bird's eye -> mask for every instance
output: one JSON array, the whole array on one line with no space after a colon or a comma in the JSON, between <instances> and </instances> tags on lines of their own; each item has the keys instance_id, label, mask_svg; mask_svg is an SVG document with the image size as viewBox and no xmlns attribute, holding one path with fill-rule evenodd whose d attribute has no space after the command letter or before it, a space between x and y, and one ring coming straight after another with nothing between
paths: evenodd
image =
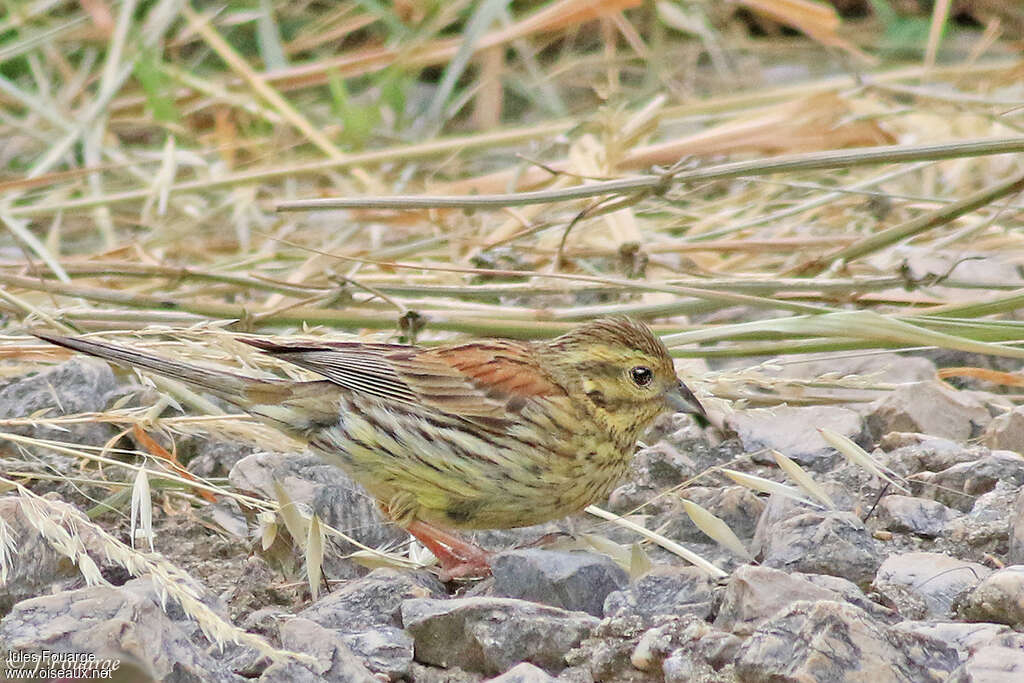
<instances>
[{"instance_id":1,"label":"bird's eye","mask_svg":"<svg viewBox=\"0 0 1024 683\"><path fill-rule=\"evenodd\" d=\"M643 366L638 366L632 368L629 372L630 377L635 384L640 387L644 387L650 384L653 378L653 373L650 368Z\"/></svg>"}]
</instances>

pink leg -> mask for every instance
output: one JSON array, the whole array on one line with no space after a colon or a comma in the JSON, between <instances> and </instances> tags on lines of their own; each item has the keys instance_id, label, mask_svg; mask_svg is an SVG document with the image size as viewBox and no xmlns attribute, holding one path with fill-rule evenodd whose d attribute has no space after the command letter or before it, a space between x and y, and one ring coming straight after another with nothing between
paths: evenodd
<instances>
[{"instance_id":1,"label":"pink leg","mask_svg":"<svg viewBox=\"0 0 1024 683\"><path fill-rule=\"evenodd\" d=\"M481 578L491 575L490 554L476 545L442 529L425 522L416 520L406 525L405 529L431 551L439 561L442 569L441 578L445 581L455 578Z\"/></svg>"}]
</instances>

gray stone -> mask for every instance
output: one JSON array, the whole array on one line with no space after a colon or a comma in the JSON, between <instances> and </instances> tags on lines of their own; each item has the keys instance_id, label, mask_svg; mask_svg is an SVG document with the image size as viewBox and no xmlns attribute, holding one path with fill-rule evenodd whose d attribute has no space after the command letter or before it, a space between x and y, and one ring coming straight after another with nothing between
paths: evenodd
<instances>
[{"instance_id":1,"label":"gray stone","mask_svg":"<svg viewBox=\"0 0 1024 683\"><path fill-rule=\"evenodd\" d=\"M1009 563L1014 564L1024 564L1024 487L1022 487L1017 495L1010 515L1009 526L1009 545L1007 558Z\"/></svg>"},{"instance_id":2,"label":"gray stone","mask_svg":"<svg viewBox=\"0 0 1024 683\"><path fill-rule=\"evenodd\" d=\"M979 556L987 553L1001 556L1005 553L1009 542L1010 526L1010 513L1013 509L1019 488L1009 481L998 481L993 489L977 497L968 513L953 520L949 523L943 537L955 548L970 549L972 555Z\"/></svg>"},{"instance_id":3,"label":"gray stone","mask_svg":"<svg viewBox=\"0 0 1024 683\"><path fill-rule=\"evenodd\" d=\"M804 466L827 467L837 462L840 457L832 447L825 442L818 429L827 428L856 441L863 436L864 427L862 417L854 411L846 408L830 406L794 407L783 406L769 409L753 409L732 413L726 420L726 428L736 433L745 450L777 449Z\"/></svg>"},{"instance_id":4,"label":"gray stone","mask_svg":"<svg viewBox=\"0 0 1024 683\"><path fill-rule=\"evenodd\" d=\"M0 418L24 417L38 414L48 417L103 411L106 407L108 395L116 388L116 380L108 363L90 358L76 357L71 360L28 377L19 377L0 385ZM70 425L59 429L40 425L11 426L4 429L13 433L48 439L103 446L114 433L109 425L96 422L86 424Z\"/></svg>"},{"instance_id":5,"label":"gray stone","mask_svg":"<svg viewBox=\"0 0 1024 683\"><path fill-rule=\"evenodd\" d=\"M748 488L741 486L728 486L712 487L690 486L685 489L685 498L701 506L722 520L740 539L749 539L753 537L759 519L765 508L765 502ZM683 509L676 509L674 513L675 523L670 522L665 533L671 537L684 541L707 542L707 536L697 528Z\"/></svg>"},{"instance_id":6,"label":"gray stone","mask_svg":"<svg viewBox=\"0 0 1024 683\"><path fill-rule=\"evenodd\" d=\"M64 555L57 552L30 523L22 513L18 495L11 495L0 498L0 520L6 524L12 535L14 552L9 555L10 560L9 573L5 582L0 582L0 616L7 614L17 602L48 592L51 587L69 588L81 582L80 573L74 563ZM51 501L51 504L65 506L63 502ZM88 538L84 538L88 548L92 544ZM84 533L88 535L90 530L85 529ZM75 514L70 508L68 514Z\"/></svg>"},{"instance_id":7,"label":"gray stone","mask_svg":"<svg viewBox=\"0 0 1024 683\"><path fill-rule=\"evenodd\" d=\"M245 679L232 672L229 658L209 654L209 643L198 644L191 640L191 628L164 611L152 591L147 594L136 587L98 585L24 600L18 603L0 623L0 662L7 662L14 653L37 654L44 650L69 653L94 653L98 659L115 659L127 663L152 679L174 683L190 683L201 680L244 683Z\"/></svg>"},{"instance_id":8,"label":"gray stone","mask_svg":"<svg viewBox=\"0 0 1024 683\"><path fill-rule=\"evenodd\" d=\"M982 443L995 450L1009 450L1024 454L1024 406L1017 406L1011 410L994 418L988 425L982 438Z\"/></svg>"},{"instance_id":9,"label":"gray stone","mask_svg":"<svg viewBox=\"0 0 1024 683\"><path fill-rule=\"evenodd\" d=\"M926 538L933 538L941 535L951 521L958 516L957 512L936 501L901 495L887 495L882 499L878 510L880 521L885 528L895 531L907 531Z\"/></svg>"},{"instance_id":10,"label":"gray stone","mask_svg":"<svg viewBox=\"0 0 1024 683\"><path fill-rule=\"evenodd\" d=\"M522 662L503 674L488 680L492 683L553 683L556 679L538 667L527 662Z\"/></svg>"},{"instance_id":11,"label":"gray stone","mask_svg":"<svg viewBox=\"0 0 1024 683\"><path fill-rule=\"evenodd\" d=\"M859 585L867 585L874 576L881 559L876 544L859 518L851 513L838 511L807 511L787 518L772 520L767 507L755 536L754 547L760 552L763 565L791 571L830 575L849 579Z\"/></svg>"},{"instance_id":12,"label":"gray stone","mask_svg":"<svg viewBox=\"0 0 1024 683\"><path fill-rule=\"evenodd\" d=\"M711 612L713 582L704 572L695 568L659 565L637 579L623 590L609 594L604 603L603 613L605 617L639 616L647 620L658 615L692 615L707 619Z\"/></svg>"},{"instance_id":13,"label":"gray stone","mask_svg":"<svg viewBox=\"0 0 1024 683\"><path fill-rule=\"evenodd\" d=\"M829 601L799 601L785 608L759 627L741 647L736 663L736 671L740 680L751 683L790 681L816 681L834 683L862 683L866 681L894 681L910 683L940 683L960 663L956 651L940 642L917 634L909 634L871 619L866 612L852 605Z\"/></svg>"},{"instance_id":14,"label":"gray stone","mask_svg":"<svg viewBox=\"0 0 1024 683\"><path fill-rule=\"evenodd\" d=\"M699 618L689 616L673 620L645 632L639 640L630 656L630 661L636 669L654 674L663 673L666 681L679 681L702 680L734 659L742 642L739 637L719 630Z\"/></svg>"},{"instance_id":15,"label":"gray stone","mask_svg":"<svg viewBox=\"0 0 1024 683\"><path fill-rule=\"evenodd\" d=\"M964 600L961 607L961 616L972 621L981 621L1005 624L1017 629L1024 628L1024 565L1012 565L989 574Z\"/></svg>"},{"instance_id":16,"label":"gray stone","mask_svg":"<svg viewBox=\"0 0 1024 683\"><path fill-rule=\"evenodd\" d=\"M279 483L292 501L307 504L328 525L344 531L361 543L373 547L381 547L408 539L406 533L382 517L373 499L341 470L309 454L287 454L262 452L248 456L237 462L229 474L229 482L238 490L258 492L273 500L277 499L274 482ZM357 549L344 543L345 550Z\"/></svg>"},{"instance_id":17,"label":"gray stone","mask_svg":"<svg viewBox=\"0 0 1024 683\"><path fill-rule=\"evenodd\" d=\"M337 631L341 639L372 671L394 678L408 677L413 657L413 639L404 631L401 616L402 603L409 598L441 597L446 595L443 585L433 576L425 572L411 572L380 568L360 579L347 582L342 588L325 596L297 615Z\"/></svg>"},{"instance_id":18,"label":"gray stone","mask_svg":"<svg viewBox=\"0 0 1024 683\"><path fill-rule=\"evenodd\" d=\"M482 683L486 677L480 673L467 671L457 667L444 669L413 662L409 680L418 683Z\"/></svg>"},{"instance_id":19,"label":"gray stone","mask_svg":"<svg viewBox=\"0 0 1024 683\"><path fill-rule=\"evenodd\" d=\"M992 644L1001 636L1012 633L1011 629L1007 625L987 623L971 623L940 621L920 621L906 620L893 625L896 629L929 637L940 641L957 650L962 662L966 660L969 654L987 645Z\"/></svg>"},{"instance_id":20,"label":"gray stone","mask_svg":"<svg viewBox=\"0 0 1024 683\"><path fill-rule=\"evenodd\" d=\"M185 443L191 445L195 452L188 460L188 470L197 476L208 478L228 476L233 467L242 459L263 450L253 445L236 441L226 441L213 438L209 435L190 437ZM178 441L179 450L183 445L183 439Z\"/></svg>"},{"instance_id":21,"label":"gray stone","mask_svg":"<svg viewBox=\"0 0 1024 683\"><path fill-rule=\"evenodd\" d=\"M630 480L657 489L669 488L683 482L698 473L698 467L690 457L668 440L662 440L637 452L630 465Z\"/></svg>"},{"instance_id":22,"label":"gray stone","mask_svg":"<svg viewBox=\"0 0 1024 683\"><path fill-rule=\"evenodd\" d=\"M444 600L422 598L406 600L402 606L402 618L406 629L414 636L416 661L446 668L457 667L492 675L499 674L524 661L531 662L552 674L566 667L565 655L582 641L599 623L598 619L582 612L572 612L516 599L500 598L459 598Z\"/></svg>"},{"instance_id":23,"label":"gray stone","mask_svg":"<svg viewBox=\"0 0 1024 683\"><path fill-rule=\"evenodd\" d=\"M377 679L349 649L336 631L325 628L310 620L302 618L293 618L282 626L280 633L282 646L291 651L312 655L317 663L310 669L324 681L342 683L378 683Z\"/></svg>"},{"instance_id":24,"label":"gray stone","mask_svg":"<svg viewBox=\"0 0 1024 683\"><path fill-rule=\"evenodd\" d=\"M889 556L881 565L873 583L873 589L895 605L904 619L951 618L955 601L979 584L992 571L982 565L931 552L912 552Z\"/></svg>"},{"instance_id":25,"label":"gray stone","mask_svg":"<svg viewBox=\"0 0 1024 683\"><path fill-rule=\"evenodd\" d=\"M568 668L559 673L558 680L570 683L588 683L594 681L634 681L639 673L631 661L631 654L646 631L642 621L639 617L604 618L581 644L569 652L565 658ZM695 620L695 617L673 617L668 619Z\"/></svg>"},{"instance_id":26,"label":"gray stone","mask_svg":"<svg viewBox=\"0 0 1024 683\"><path fill-rule=\"evenodd\" d=\"M627 573L607 556L585 552L558 552L535 549L505 551L495 556L491 563L494 579L493 594L500 597L517 598L574 611L582 611L595 616L601 616L605 599L611 592L624 588L630 582Z\"/></svg>"},{"instance_id":27,"label":"gray stone","mask_svg":"<svg viewBox=\"0 0 1024 683\"><path fill-rule=\"evenodd\" d=\"M1024 484L1024 457L1010 451L992 451L989 455L974 462L956 464L939 472L924 472L914 478L915 487L921 487L921 495L934 499L948 506L964 512L970 511L974 505L976 498L993 490L1000 481L1007 486L1018 487Z\"/></svg>"},{"instance_id":28,"label":"gray stone","mask_svg":"<svg viewBox=\"0 0 1024 683\"><path fill-rule=\"evenodd\" d=\"M295 661L284 661L275 663L265 669L259 679L259 683L319 683L322 679L319 675L314 673L307 667Z\"/></svg>"},{"instance_id":29,"label":"gray stone","mask_svg":"<svg viewBox=\"0 0 1024 683\"><path fill-rule=\"evenodd\" d=\"M434 576L426 572L410 572L387 568L378 568L360 579L347 582L341 588L330 593L300 612L297 616L312 620L327 628L337 629L346 632L355 632L381 625L402 627L401 612L403 601L413 598L444 597L446 593L444 586Z\"/></svg>"},{"instance_id":30,"label":"gray stone","mask_svg":"<svg viewBox=\"0 0 1024 683\"><path fill-rule=\"evenodd\" d=\"M987 646L976 651L959 667L951 674L945 683L1020 683L1024 678L1024 651L1018 648L995 646Z\"/></svg>"},{"instance_id":31,"label":"gray stone","mask_svg":"<svg viewBox=\"0 0 1024 683\"><path fill-rule=\"evenodd\" d=\"M106 406L106 397L116 386L115 378L108 363L82 357L76 357L71 360L28 377L19 377L0 385L0 418L22 417L35 414L41 411L48 411L49 416L102 411Z\"/></svg>"},{"instance_id":32,"label":"gray stone","mask_svg":"<svg viewBox=\"0 0 1024 683\"><path fill-rule=\"evenodd\" d=\"M944 438L925 434L902 432L890 432L882 437L878 447L884 451L878 458L880 463L888 467L901 476L907 476L925 471L938 472L957 464L974 462L988 455L991 450L983 446L969 445Z\"/></svg>"},{"instance_id":33,"label":"gray stone","mask_svg":"<svg viewBox=\"0 0 1024 683\"><path fill-rule=\"evenodd\" d=\"M767 567L752 565L744 565L733 572L729 578L714 624L719 629L742 635L748 635L779 611L798 601L816 601L820 600L849 602L864 609L875 618L891 620L893 612L873 603L853 583L838 577L785 572Z\"/></svg>"},{"instance_id":34,"label":"gray stone","mask_svg":"<svg viewBox=\"0 0 1024 683\"><path fill-rule=\"evenodd\" d=\"M855 375L862 376L877 375L881 381L888 383L907 383L933 380L937 369L933 362L924 357L891 353L867 354L856 352L848 357L838 353L804 354L781 362L778 376L786 378L814 379L824 376L844 376Z\"/></svg>"},{"instance_id":35,"label":"gray stone","mask_svg":"<svg viewBox=\"0 0 1024 683\"><path fill-rule=\"evenodd\" d=\"M991 418L988 410L980 400L970 392L957 391L946 384L936 380L903 386L873 404L871 412L867 416L867 425L871 434L876 440L889 432L917 432L961 441L965 441L981 431L989 422Z\"/></svg>"},{"instance_id":36,"label":"gray stone","mask_svg":"<svg viewBox=\"0 0 1024 683\"><path fill-rule=\"evenodd\" d=\"M369 629L351 632L336 630L340 638L357 658L372 672L386 676L393 680L407 678L411 676L411 667L414 657L414 641L406 631L397 627L383 625Z\"/></svg>"}]
</instances>

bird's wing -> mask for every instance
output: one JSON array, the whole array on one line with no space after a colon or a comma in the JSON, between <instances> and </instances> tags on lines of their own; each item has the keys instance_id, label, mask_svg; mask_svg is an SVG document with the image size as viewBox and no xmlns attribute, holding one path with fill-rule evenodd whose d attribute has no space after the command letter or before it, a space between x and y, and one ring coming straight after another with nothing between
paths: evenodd
<instances>
[{"instance_id":1,"label":"bird's wing","mask_svg":"<svg viewBox=\"0 0 1024 683\"><path fill-rule=\"evenodd\" d=\"M333 343L321 345L281 345L269 341L245 339L244 341L286 361L310 370L347 389L364 396L432 408L455 416L501 418L506 416L510 405L539 397L565 396L565 392L541 371L533 360L528 346L512 341L494 341L431 349L385 344Z\"/></svg>"},{"instance_id":2,"label":"bird's wing","mask_svg":"<svg viewBox=\"0 0 1024 683\"><path fill-rule=\"evenodd\" d=\"M439 410L463 416L502 417L532 400L566 395L565 391L541 370L527 345L509 341L489 341L425 350L406 359L392 357L396 370L415 389L421 400Z\"/></svg>"}]
</instances>

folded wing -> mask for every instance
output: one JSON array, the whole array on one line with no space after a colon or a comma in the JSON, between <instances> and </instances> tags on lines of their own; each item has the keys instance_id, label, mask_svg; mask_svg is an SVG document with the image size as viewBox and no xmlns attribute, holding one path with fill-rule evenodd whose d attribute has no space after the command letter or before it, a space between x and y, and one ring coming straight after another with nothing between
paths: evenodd
<instances>
[{"instance_id":1,"label":"folded wing","mask_svg":"<svg viewBox=\"0 0 1024 683\"><path fill-rule=\"evenodd\" d=\"M510 341L488 341L434 349L426 349L397 345L336 342L308 345L284 345L264 340L243 339L248 343L276 357L312 371L361 396L425 407L465 418L508 418L511 408L517 408L532 400L566 396L565 391L543 372L533 359L531 347L525 343Z\"/></svg>"}]
</instances>

